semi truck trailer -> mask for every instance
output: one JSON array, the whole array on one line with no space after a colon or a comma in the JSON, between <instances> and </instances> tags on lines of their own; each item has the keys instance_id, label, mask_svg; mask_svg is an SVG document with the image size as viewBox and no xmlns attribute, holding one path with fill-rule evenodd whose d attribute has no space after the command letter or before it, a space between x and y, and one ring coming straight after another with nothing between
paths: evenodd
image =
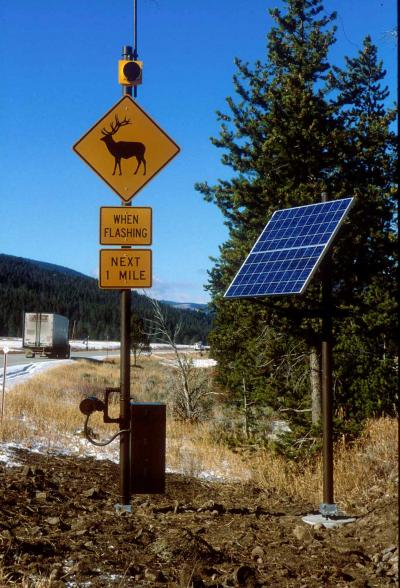
<instances>
[{"instance_id":1,"label":"semi truck trailer","mask_svg":"<svg viewBox=\"0 0 400 588\"><path fill-rule=\"evenodd\" d=\"M52 313L24 313L23 336L23 349L25 349L26 357L34 357L37 352L43 357L56 358L70 358L70 349L68 333L69 331L69 321L66 317Z\"/></svg>"}]
</instances>

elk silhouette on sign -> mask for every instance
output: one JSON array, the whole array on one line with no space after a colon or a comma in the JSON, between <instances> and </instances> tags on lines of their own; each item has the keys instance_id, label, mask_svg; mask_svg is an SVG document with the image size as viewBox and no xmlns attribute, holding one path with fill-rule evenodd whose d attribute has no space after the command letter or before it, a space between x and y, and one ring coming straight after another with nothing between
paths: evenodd
<instances>
[{"instance_id":1,"label":"elk silhouette on sign","mask_svg":"<svg viewBox=\"0 0 400 588\"><path fill-rule=\"evenodd\" d=\"M144 156L145 152L145 146L142 142L119 141L115 141L113 137L121 127L132 123L125 117L124 121L119 121L118 115L115 115L115 122L111 122L109 131L104 128L101 131L104 136L100 140L104 141L107 148L110 153L115 159L114 168L112 175L114 175L118 165L119 170L119 175L122 175L121 166L121 159L128 159L132 157L135 157L137 161L137 166L134 174L136 174L141 164L143 164L143 175L146 175L146 161Z\"/></svg>"}]
</instances>

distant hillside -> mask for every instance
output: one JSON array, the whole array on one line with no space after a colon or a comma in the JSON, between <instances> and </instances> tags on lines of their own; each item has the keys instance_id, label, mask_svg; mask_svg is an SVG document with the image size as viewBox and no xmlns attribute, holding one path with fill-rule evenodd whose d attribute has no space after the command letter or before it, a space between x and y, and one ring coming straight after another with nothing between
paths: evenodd
<instances>
[{"instance_id":1,"label":"distant hillside","mask_svg":"<svg viewBox=\"0 0 400 588\"><path fill-rule=\"evenodd\" d=\"M34 260L27 258L18 258L21 259L25 259L27 262L32 263L41 268L47 270L54 272L63 273L65 274L87 278L88 276L77 271L66 267L50 263ZM14 256L9 256L12 257Z\"/></svg>"},{"instance_id":2,"label":"distant hillside","mask_svg":"<svg viewBox=\"0 0 400 588\"><path fill-rule=\"evenodd\" d=\"M8 255L0 254L0 336L22 336L22 316L24 312L54 312L68 317L70 321L71 336L74 329L74 337L79 339L88 336L92 339L104 340L108 338L113 341L120 338L120 325L119 292L100 290L95 279L65 267ZM207 313L192 310L178 309L160 303L168 317L168 324L173 326L180 322L182 326L180 333L180 343L193 343L199 340L206 341L210 327L211 319ZM146 297L133 292L132 299L132 308L142 319L152 319L151 305Z\"/></svg>"},{"instance_id":3,"label":"distant hillside","mask_svg":"<svg viewBox=\"0 0 400 588\"><path fill-rule=\"evenodd\" d=\"M191 310L197 311L208 312L208 305L206 304L187 302L180 302L165 300L161 300L160 302L169 306L172 306L173 308Z\"/></svg>"}]
</instances>

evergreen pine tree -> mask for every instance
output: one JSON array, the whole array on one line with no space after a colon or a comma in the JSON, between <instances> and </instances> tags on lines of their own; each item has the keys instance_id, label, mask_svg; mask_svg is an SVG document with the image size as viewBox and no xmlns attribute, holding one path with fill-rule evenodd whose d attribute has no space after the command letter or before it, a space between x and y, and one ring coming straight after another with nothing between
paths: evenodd
<instances>
[{"instance_id":1,"label":"evergreen pine tree","mask_svg":"<svg viewBox=\"0 0 400 588\"><path fill-rule=\"evenodd\" d=\"M395 222L396 208L396 180L395 135L391 127L396 115L395 110L384 106L389 94L388 88L382 86L385 75L382 62L378 60L377 49L368 35L356 58L346 58L346 70L334 66L329 85L337 92L335 103L340 109L338 115L344 127L342 157L335 182L340 193L355 195L357 200L348 229L348 239L351 243L351 251L343 240L337 248L338 268L345 277L340 283L340 301L347 311L347 318L336 324L337 348L336 372L338 380L337 397L345 416L357 418L393 412L395 407L397 340L396 274L397 270Z\"/></svg>"},{"instance_id":2,"label":"evergreen pine tree","mask_svg":"<svg viewBox=\"0 0 400 588\"><path fill-rule=\"evenodd\" d=\"M245 371L249 388L255 387L255 393L278 407L289 390L285 377L275 383L272 377L273 365L281 361L275 344L264 336L266 324L285 331L287 346L286 350L279 345L280 353L288 355L290 348L296 347L301 358L314 343L319 329L318 321L308 319L286 320L277 310L288 307L305 308L319 298L318 286L311 287L307 296L296 300L232 301L223 300L222 295L273 211L277 209L321 201L321 192L329 192L328 178L333 174L336 160L333 138L337 122L333 115L335 106L326 101L323 89L328 68L327 56L329 48L334 41L334 29L331 24L335 15L323 16L321 0L286 0L286 15L277 9L270 11L276 23L268 36L267 63L257 62L253 70L237 59L238 74L234 78L235 89L240 98L239 104L231 98L226 99L232 114L217 113L222 123L220 137L212 140L215 145L225 150L222 161L237 174L229 181L222 181L217 185L197 184L207 201L216 203L224 214L229 231L229 240L220 247L220 256L210 274L210 288L216 313L211 343L220 366L221 379L225 383L241 382L241 374ZM300 332L302 336L295 346L293 340ZM309 390L302 377L303 392ZM247 356L246 366L242 365Z\"/></svg>"},{"instance_id":3,"label":"evergreen pine tree","mask_svg":"<svg viewBox=\"0 0 400 588\"><path fill-rule=\"evenodd\" d=\"M224 151L222 162L233 170L234 176L213 186L201 182L197 187L207 201L215 203L225 216L230 238L220 247L220 255L210 273L209 287L216 315L212 332L209 338L214 355L218 360L221 383L239 394L243 375L253 395L262 399L274 407L303 407L310 402L310 381L318 382L318 378L307 378L307 357L315 358L315 348L320 336L320 320L306 317L306 310L317 310L320 302L320 284L317 276L304 295L261 300L225 300L221 297L273 211L277 209L318 202L323 192L331 199L356 195L357 200L349 222L343 227L333 256L334 302L337 310L347 309L349 318L334 321L340 350L356 339L361 346L360 331L371 347L372 330L365 329L364 318L371 324L379 318L369 313L359 316L376 296L381 299L381 326L389 324L392 297L384 296L381 286L393 258L391 226L393 219L391 192L393 177L393 155L390 151L392 138L387 128L394 114L385 112L382 104L385 94L378 85L384 74L370 43L363 51L369 60L370 77L356 71L357 60L348 61L349 71L331 70L327 61L328 51L334 40L333 14L325 17L321 0L285 0L286 14L277 9L270 11L276 23L268 35L266 64L258 61L253 68L236 59L238 73L233 79L239 102L227 98L230 114L218 113L221 124L220 136L211 140ZM295 382L276 369L287 364L286 359L304 369ZM342 405L352 404L350 394L352 390L343 385L338 398ZM350 375L365 390L364 373ZM329 101L329 91L336 91L336 98Z\"/></svg>"}]
</instances>

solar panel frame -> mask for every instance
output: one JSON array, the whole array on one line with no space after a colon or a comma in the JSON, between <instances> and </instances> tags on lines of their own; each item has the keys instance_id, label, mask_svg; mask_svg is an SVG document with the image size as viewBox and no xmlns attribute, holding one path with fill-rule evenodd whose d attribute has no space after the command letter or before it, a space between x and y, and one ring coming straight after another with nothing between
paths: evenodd
<instances>
[{"instance_id":1,"label":"solar panel frame","mask_svg":"<svg viewBox=\"0 0 400 588\"><path fill-rule=\"evenodd\" d=\"M333 241L342 223L353 203L355 198L346 198L275 211L255 243L224 295L225 298L245 298L263 296L298 294L304 293L322 260Z\"/></svg>"}]
</instances>

